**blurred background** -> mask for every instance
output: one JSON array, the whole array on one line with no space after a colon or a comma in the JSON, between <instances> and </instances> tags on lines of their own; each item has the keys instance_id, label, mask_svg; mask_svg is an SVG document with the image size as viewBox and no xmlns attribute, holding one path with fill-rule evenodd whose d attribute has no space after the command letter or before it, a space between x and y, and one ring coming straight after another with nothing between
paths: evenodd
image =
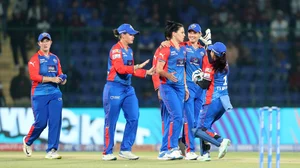
<instances>
[{"instance_id":1,"label":"blurred background","mask_svg":"<svg viewBox=\"0 0 300 168\"><path fill-rule=\"evenodd\" d=\"M228 60L230 65L229 86L229 93L234 107L260 107L266 105L275 105L281 107L299 107L300 98L300 0L294 0L171 0L166 1L152 0L120 0L116 1L110 0L0 0L0 107L12 107L21 106L30 107L30 83L27 70L27 62L34 53L38 50L37 37L40 33L46 31L51 34L53 42L51 51L60 58L64 73L68 74L68 81L66 86L62 86L65 107L102 107L102 93L106 78L107 60L110 48L117 40L113 35L112 30L123 23L130 23L133 27L141 32L136 38L132 46L136 63L138 63L152 58L155 50L164 39L163 33L166 20L172 20L183 23L186 29L190 23L200 23L203 34L207 28L211 28L213 41L224 41L228 48ZM158 107L157 96L153 89L151 78L147 76L147 80L134 78L132 82L137 94L141 107Z\"/></svg>"}]
</instances>

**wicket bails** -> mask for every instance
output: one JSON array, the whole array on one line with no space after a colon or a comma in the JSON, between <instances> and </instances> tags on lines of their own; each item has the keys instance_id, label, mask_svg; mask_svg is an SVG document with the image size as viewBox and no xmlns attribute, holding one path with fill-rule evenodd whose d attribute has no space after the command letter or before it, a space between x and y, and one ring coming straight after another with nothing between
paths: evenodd
<instances>
[{"instance_id":1,"label":"wicket bails","mask_svg":"<svg viewBox=\"0 0 300 168\"><path fill-rule=\"evenodd\" d=\"M273 112L276 113L276 126L277 124L276 133L276 168L280 168L280 108L276 107L277 106L274 106L270 107L263 107L259 109L260 123L260 133L259 140L260 150L259 148L260 154L260 168L263 168L264 150L264 139L265 133L268 131L265 131L264 114L266 112L268 112L269 125L268 130L269 128L268 135L268 168L272 168L272 137L273 125L272 114Z\"/></svg>"}]
</instances>

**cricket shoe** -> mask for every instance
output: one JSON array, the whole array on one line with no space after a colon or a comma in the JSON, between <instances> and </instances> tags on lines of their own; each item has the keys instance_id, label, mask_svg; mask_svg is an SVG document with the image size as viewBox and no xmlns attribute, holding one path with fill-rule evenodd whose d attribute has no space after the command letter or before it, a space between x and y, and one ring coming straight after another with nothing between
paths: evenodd
<instances>
[{"instance_id":1,"label":"cricket shoe","mask_svg":"<svg viewBox=\"0 0 300 168\"><path fill-rule=\"evenodd\" d=\"M119 154L120 157L131 160L138 160L139 158L139 157L135 155L130 151L120 151Z\"/></svg>"},{"instance_id":2,"label":"cricket shoe","mask_svg":"<svg viewBox=\"0 0 300 168\"><path fill-rule=\"evenodd\" d=\"M157 158L159 160L173 160L176 158L169 158L167 155L167 153L170 151L162 151L160 152L159 153L159 154Z\"/></svg>"},{"instance_id":3,"label":"cricket shoe","mask_svg":"<svg viewBox=\"0 0 300 168\"><path fill-rule=\"evenodd\" d=\"M223 140L219 148L219 152L218 157L219 159L223 158L226 154L227 152L228 146L230 146L231 141L228 139L223 139Z\"/></svg>"},{"instance_id":4,"label":"cricket shoe","mask_svg":"<svg viewBox=\"0 0 300 168\"><path fill-rule=\"evenodd\" d=\"M102 156L102 160L107 161L112 161L117 160L117 157L112 154L107 154Z\"/></svg>"},{"instance_id":5,"label":"cricket shoe","mask_svg":"<svg viewBox=\"0 0 300 168\"><path fill-rule=\"evenodd\" d=\"M47 159L60 159L63 157L61 156L56 152L58 151L54 149L50 149L52 150L48 152L45 157Z\"/></svg>"},{"instance_id":6,"label":"cricket shoe","mask_svg":"<svg viewBox=\"0 0 300 168\"><path fill-rule=\"evenodd\" d=\"M174 148L170 150L169 150L166 155L168 158L171 158L171 160L178 160L183 159L183 157L180 151L181 150L176 149L178 148Z\"/></svg>"},{"instance_id":7,"label":"cricket shoe","mask_svg":"<svg viewBox=\"0 0 300 168\"><path fill-rule=\"evenodd\" d=\"M25 141L26 137L25 135L23 138L23 151L27 157L31 157L32 153L32 147L27 145Z\"/></svg>"},{"instance_id":8,"label":"cricket shoe","mask_svg":"<svg viewBox=\"0 0 300 168\"><path fill-rule=\"evenodd\" d=\"M197 160L200 161L211 161L210 153L209 152L203 155L198 157Z\"/></svg>"},{"instance_id":9,"label":"cricket shoe","mask_svg":"<svg viewBox=\"0 0 300 168\"><path fill-rule=\"evenodd\" d=\"M194 152L187 152L185 158L185 160L196 160L198 157L198 155Z\"/></svg>"}]
</instances>

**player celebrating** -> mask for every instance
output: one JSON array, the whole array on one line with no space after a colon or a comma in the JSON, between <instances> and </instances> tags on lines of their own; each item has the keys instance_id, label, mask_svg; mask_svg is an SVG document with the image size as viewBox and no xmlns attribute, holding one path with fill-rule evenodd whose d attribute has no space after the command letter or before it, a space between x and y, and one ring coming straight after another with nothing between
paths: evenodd
<instances>
[{"instance_id":1,"label":"player celebrating","mask_svg":"<svg viewBox=\"0 0 300 168\"><path fill-rule=\"evenodd\" d=\"M122 108L126 120L126 124L119 154L120 157L132 160L140 159L130 151L135 140L138 125L139 111L138 101L134 89L131 85L131 79L132 75L137 77L144 78L148 75L152 75L154 72L154 67L149 70L141 69L150 61L148 60L139 65L139 64L134 65L133 53L131 48L128 45L133 43L134 39L134 35L138 34L139 32L135 30L130 24L123 24L118 27L119 28L114 30L114 35L119 38L119 42L111 48L108 61L107 82L105 85L103 93L103 103L105 114L104 143L103 160L116 160L117 158L113 155L114 137L116 125L121 108Z\"/></svg>"},{"instance_id":2,"label":"player celebrating","mask_svg":"<svg viewBox=\"0 0 300 168\"><path fill-rule=\"evenodd\" d=\"M171 159L182 159L183 157L178 149L178 138L182 127L182 123L183 105L184 99L188 98L189 94L187 89L185 89L186 84L185 75L185 70L184 66L185 62L185 48L180 46L179 43L183 42L185 36L184 29L183 25L179 23L168 21L165 29L167 38L170 39L171 47L164 47L160 50L159 55L159 59L157 63L156 70L160 76L161 82L159 89L160 95L167 109L168 113L168 119L167 124L168 128L165 128L162 144L167 143L168 147L168 151L164 157Z\"/></svg>"},{"instance_id":3,"label":"player celebrating","mask_svg":"<svg viewBox=\"0 0 300 168\"><path fill-rule=\"evenodd\" d=\"M30 79L32 80L31 98L32 102L32 107L34 115L35 121L31 128L29 132L23 139L23 151L29 158L32 154L32 150L31 146L34 141L39 137L42 132L46 127L48 122L49 129L48 136L48 147L46 151L47 153L45 158L50 159L61 159L62 157L57 153L59 142L62 120L62 94L60 90L58 85L60 84L65 85L67 76L62 72L60 61L58 57L50 52L50 49L52 42L50 34L46 33L41 33L38 38L38 45L40 46L40 50L35 54L33 55L28 63Z\"/></svg>"},{"instance_id":4,"label":"player celebrating","mask_svg":"<svg viewBox=\"0 0 300 168\"><path fill-rule=\"evenodd\" d=\"M213 130L212 126L214 122L220 119L225 112L232 109L232 106L229 99L227 87L228 87L227 75L229 74L229 69L228 64L226 58L226 46L220 42L216 42L215 44L208 46L208 55L203 58L203 72L200 70L195 71L193 75L193 81L199 85L203 89L207 89L205 95L203 110L200 113L198 127L197 129L193 129L195 136L200 138L205 141L213 144L219 148L218 158L223 158L227 151L227 149L230 144L230 139L224 139ZM205 144L207 146L203 147L202 146L203 154L198 160L205 161L209 161L210 159L209 151L210 147L209 145Z\"/></svg>"}]
</instances>

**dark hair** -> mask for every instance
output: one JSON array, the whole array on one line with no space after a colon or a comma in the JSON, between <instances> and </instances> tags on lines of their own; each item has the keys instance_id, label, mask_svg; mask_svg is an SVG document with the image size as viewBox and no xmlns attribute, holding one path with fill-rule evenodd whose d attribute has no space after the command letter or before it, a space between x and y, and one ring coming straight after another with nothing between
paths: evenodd
<instances>
[{"instance_id":1,"label":"dark hair","mask_svg":"<svg viewBox=\"0 0 300 168\"><path fill-rule=\"evenodd\" d=\"M182 27L184 26L180 23L179 23L172 21L167 21L165 29L165 37L168 41L169 40L172 38L172 32L176 32Z\"/></svg>"},{"instance_id":2,"label":"dark hair","mask_svg":"<svg viewBox=\"0 0 300 168\"><path fill-rule=\"evenodd\" d=\"M220 53L223 55L219 57L220 56L215 56L216 58L216 60L212 63L214 71L217 72L217 71L219 72L223 72L224 70L227 71L226 65L227 65L226 53Z\"/></svg>"},{"instance_id":3,"label":"dark hair","mask_svg":"<svg viewBox=\"0 0 300 168\"><path fill-rule=\"evenodd\" d=\"M113 29L113 33L115 37L120 38L120 35L118 31L116 30L118 29Z\"/></svg>"}]
</instances>

